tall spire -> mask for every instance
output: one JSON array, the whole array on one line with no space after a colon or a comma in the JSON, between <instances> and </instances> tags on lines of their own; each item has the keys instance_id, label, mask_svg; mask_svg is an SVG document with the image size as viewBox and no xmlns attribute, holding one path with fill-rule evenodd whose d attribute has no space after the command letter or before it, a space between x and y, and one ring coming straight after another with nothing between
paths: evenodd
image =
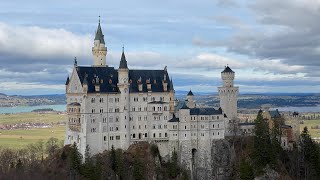
<instances>
[{"instance_id":1,"label":"tall spire","mask_svg":"<svg viewBox=\"0 0 320 180\"><path fill-rule=\"evenodd\" d=\"M104 35L103 35L100 23L100 15L99 17L99 21L98 26L95 37L95 40L99 40L101 44L105 44L104 37Z\"/></svg>"},{"instance_id":2,"label":"tall spire","mask_svg":"<svg viewBox=\"0 0 320 180\"><path fill-rule=\"evenodd\" d=\"M120 69L128 69L127 64L127 63L124 51L124 45L122 48L122 54L120 63L119 68Z\"/></svg>"}]
</instances>

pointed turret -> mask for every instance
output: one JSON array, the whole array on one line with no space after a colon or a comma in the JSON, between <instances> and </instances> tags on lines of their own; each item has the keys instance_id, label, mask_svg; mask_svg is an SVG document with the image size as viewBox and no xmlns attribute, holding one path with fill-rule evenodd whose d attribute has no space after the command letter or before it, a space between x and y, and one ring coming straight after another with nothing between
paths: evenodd
<instances>
[{"instance_id":1,"label":"pointed turret","mask_svg":"<svg viewBox=\"0 0 320 180\"><path fill-rule=\"evenodd\" d=\"M99 16L99 21L98 26L95 37L95 40L99 40L101 44L105 44L104 37L104 35L103 35L100 23L100 18Z\"/></svg>"},{"instance_id":2,"label":"pointed turret","mask_svg":"<svg viewBox=\"0 0 320 180\"><path fill-rule=\"evenodd\" d=\"M93 66L106 66L106 61L107 47L105 46L104 35L103 35L100 23L100 15L99 17L99 21L97 30L95 36L94 43L94 47L92 48L93 60Z\"/></svg>"},{"instance_id":3,"label":"pointed turret","mask_svg":"<svg viewBox=\"0 0 320 180\"><path fill-rule=\"evenodd\" d=\"M190 90L187 95L187 106L190 108L195 108L196 104L195 105L194 97L192 96L194 96L191 90Z\"/></svg>"},{"instance_id":4,"label":"pointed turret","mask_svg":"<svg viewBox=\"0 0 320 180\"><path fill-rule=\"evenodd\" d=\"M191 90L190 90L187 95L188 96L193 96L193 94Z\"/></svg>"},{"instance_id":5,"label":"pointed turret","mask_svg":"<svg viewBox=\"0 0 320 180\"><path fill-rule=\"evenodd\" d=\"M174 91L174 85L173 87L172 77L170 80L170 85L169 85L170 87L170 91Z\"/></svg>"},{"instance_id":6,"label":"pointed turret","mask_svg":"<svg viewBox=\"0 0 320 180\"><path fill-rule=\"evenodd\" d=\"M68 85L70 80L69 77L68 75L65 85Z\"/></svg>"},{"instance_id":7,"label":"pointed turret","mask_svg":"<svg viewBox=\"0 0 320 180\"><path fill-rule=\"evenodd\" d=\"M123 49L120 63L119 68L120 69L128 69L127 63L124 51L124 46Z\"/></svg>"}]
</instances>

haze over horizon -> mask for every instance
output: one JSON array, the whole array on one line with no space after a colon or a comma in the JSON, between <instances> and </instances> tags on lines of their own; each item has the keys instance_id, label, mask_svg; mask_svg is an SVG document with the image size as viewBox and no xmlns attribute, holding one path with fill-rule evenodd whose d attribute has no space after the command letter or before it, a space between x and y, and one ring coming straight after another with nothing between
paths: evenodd
<instances>
[{"instance_id":1,"label":"haze over horizon","mask_svg":"<svg viewBox=\"0 0 320 180\"><path fill-rule=\"evenodd\" d=\"M227 64L236 72L235 85L240 87L240 92L269 93L320 93L320 60L320 39L318 18L320 18L320 1L314 0L305 1L301 0L266 1L258 0L251 2L240 0L201 0L196 2L190 1L151 1L143 0L136 2L120 0L115 2L95 1L86 1L82 0L75 2L68 0L59 0L48 2L32 0L25 1L12 0L0 3L0 93L24 95L39 94L63 94L65 90L65 80L72 70L74 57L78 58L78 65L92 65L91 49L98 22L98 16L101 16L101 24L108 50L107 59L107 65L118 68L123 44L124 46L129 69L162 69L167 65L169 74L173 79L175 90L180 91L208 92L217 93L217 87L221 85L220 73Z\"/></svg>"}]
</instances>

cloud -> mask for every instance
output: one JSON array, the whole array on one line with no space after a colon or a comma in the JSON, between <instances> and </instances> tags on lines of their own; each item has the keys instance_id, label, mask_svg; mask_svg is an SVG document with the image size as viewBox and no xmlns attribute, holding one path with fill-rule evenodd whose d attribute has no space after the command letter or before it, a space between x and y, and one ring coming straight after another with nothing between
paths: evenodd
<instances>
[{"instance_id":1,"label":"cloud","mask_svg":"<svg viewBox=\"0 0 320 180\"><path fill-rule=\"evenodd\" d=\"M1 66L4 66L4 64L25 64L33 63L54 64L69 64L65 59L71 58L75 56L83 57L87 57L90 53L90 46L92 43L92 38L88 35L77 35L71 32L67 31L63 29L48 29L35 26L11 26L0 22L0 40Z\"/></svg>"},{"instance_id":2,"label":"cloud","mask_svg":"<svg viewBox=\"0 0 320 180\"><path fill-rule=\"evenodd\" d=\"M305 74L310 77L315 76L319 77L319 74L312 71L313 67L319 67L320 63L319 59L320 55L320 36L319 32L320 28L318 21L320 17L320 1L314 0L307 1L299 0L284 0L280 1L276 0L259 0L248 3L247 10L251 17L240 17L252 23L243 25L236 15L229 14L228 16L216 17L215 20L225 24L225 25L238 29L229 36L225 39L211 40L205 40L199 37L193 40L194 44L199 46L224 47L230 52L247 56L254 59L270 60L270 62L264 64L273 66L274 63L280 62L287 65L287 70L283 67L274 70L280 72L286 71L289 72L300 72Z\"/></svg>"}]
</instances>

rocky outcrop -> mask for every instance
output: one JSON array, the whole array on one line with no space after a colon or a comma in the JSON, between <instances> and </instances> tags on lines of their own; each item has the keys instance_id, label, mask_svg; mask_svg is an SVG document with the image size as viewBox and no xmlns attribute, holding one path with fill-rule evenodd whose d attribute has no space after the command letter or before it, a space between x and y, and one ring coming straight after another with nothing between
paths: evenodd
<instances>
[{"instance_id":1,"label":"rocky outcrop","mask_svg":"<svg viewBox=\"0 0 320 180\"><path fill-rule=\"evenodd\" d=\"M211 146L206 152L208 153L199 153L196 158L197 163L193 164L192 175L193 179L201 180L214 179L218 180L223 179L230 179L232 175L232 167L235 155L235 153L231 144L225 139L221 140L214 140L211 142ZM202 165L206 164L206 166Z\"/></svg>"},{"instance_id":2,"label":"rocky outcrop","mask_svg":"<svg viewBox=\"0 0 320 180\"><path fill-rule=\"evenodd\" d=\"M255 180L272 180L270 179L275 180L280 179L280 174L276 171L268 167L264 169L264 174L260 176L255 178Z\"/></svg>"}]
</instances>

